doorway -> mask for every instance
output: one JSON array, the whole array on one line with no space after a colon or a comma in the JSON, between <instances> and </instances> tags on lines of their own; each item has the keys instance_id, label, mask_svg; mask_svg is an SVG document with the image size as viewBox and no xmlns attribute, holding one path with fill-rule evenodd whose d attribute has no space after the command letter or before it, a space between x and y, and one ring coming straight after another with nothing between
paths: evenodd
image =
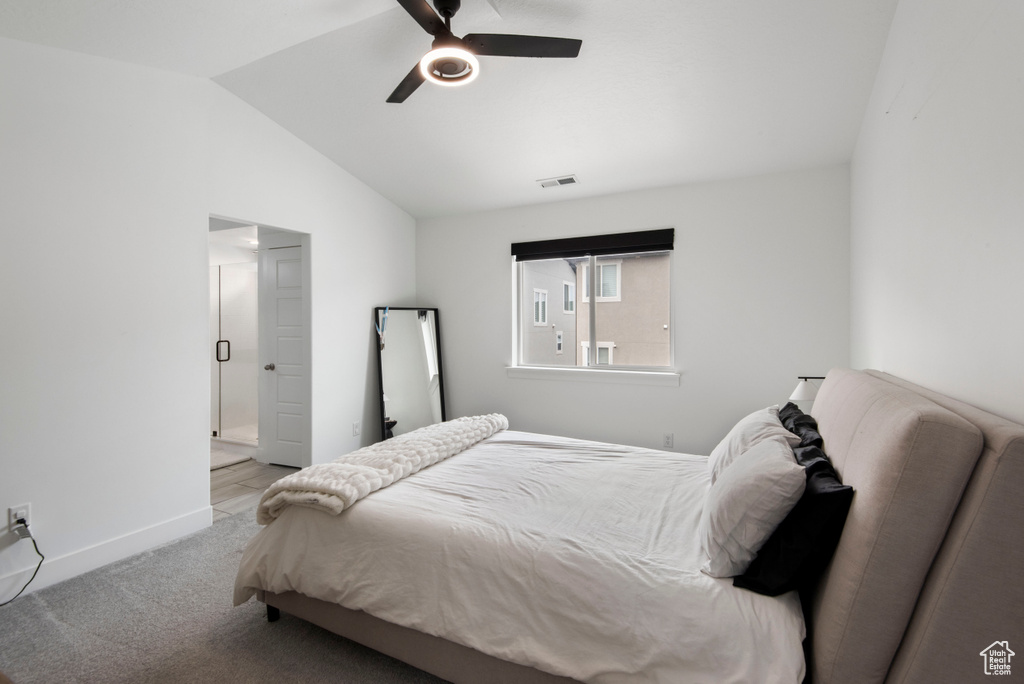
<instances>
[{"instance_id":1,"label":"doorway","mask_svg":"<svg viewBox=\"0 0 1024 684\"><path fill-rule=\"evenodd\" d=\"M311 431L309 235L226 218L209 217L210 268L211 436L211 469L233 466L250 458L265 463L303 467L311 464Z\"/></svg>"}]
</instances>

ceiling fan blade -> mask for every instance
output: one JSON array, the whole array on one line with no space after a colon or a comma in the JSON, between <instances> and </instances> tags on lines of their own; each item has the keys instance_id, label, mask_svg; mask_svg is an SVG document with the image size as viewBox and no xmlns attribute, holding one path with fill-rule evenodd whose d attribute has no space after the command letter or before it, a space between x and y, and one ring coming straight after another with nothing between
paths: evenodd
<instances>
[{"instance_id":1,"label":"ceiling fan blade","mask_svg":"<svg viewBox=\"0 0 1024 684\"><path fill-rule=\"evenodd\" d=\"M397 0L400 5L418 22L425 31L432 35L437 35L440 33L450 33L444 22L425 0Z\"/></svg>"},{"instance_id":2,"label":"ceiling fan blade","mask_svg":"<svg viewBox=\"0 0 1024 684\"><path fill-rule=\"evenodd\" d=\"M417 63L387 99L387 103L403 103L425 80Z\"/></svg>"},{"instance_id":3,"label":"ceiling fan blade","mask_svg":"<svg viewBox=\"0 0 1024 684\"><path fill-rule=\"evenodd\" d=\"M493 56L577 58L583 40L562 38L521 35L493 34L466 34L463 39L469 50L478 55Z\"/></svg>"}]
</instances>

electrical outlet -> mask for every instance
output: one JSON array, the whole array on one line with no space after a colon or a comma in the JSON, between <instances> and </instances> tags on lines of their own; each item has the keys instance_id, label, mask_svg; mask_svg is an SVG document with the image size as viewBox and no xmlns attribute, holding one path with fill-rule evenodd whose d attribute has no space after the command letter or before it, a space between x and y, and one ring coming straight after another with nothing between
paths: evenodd
<instances>
[{"instance_id":1,"label":"electrical outlet","mask_svg":"<svg viewBox=\"0 0 1024 684\"><path fill-rule=\"evenodd\" d=\"M663 448L668 449L673 448L674 440L674 433L664 433L663 438Z\"/></svg>"},{"instance_id":2,"label":"electrical outlet","mask_svg":"<svg viewBox=\"0 0 1024 684\"><path fill-rule=\"evenodd\" d=\"M27 503L11 507L8 509L9 515L9 531L13 531L18 524L17 519L24 519L26 523L31 524L31 504Z\"/></svg>"},{"instance_id":3,"label":"electrical outlet","mask_svg":"<svg viewBox=\"0 0 1024 684\"><path fill-rule=\"evenodd\" d=\"M361 433L361 422L357 421L358 422L353 422L352 427L352 436L359 436Z\"/></svg>"}]
</instances>

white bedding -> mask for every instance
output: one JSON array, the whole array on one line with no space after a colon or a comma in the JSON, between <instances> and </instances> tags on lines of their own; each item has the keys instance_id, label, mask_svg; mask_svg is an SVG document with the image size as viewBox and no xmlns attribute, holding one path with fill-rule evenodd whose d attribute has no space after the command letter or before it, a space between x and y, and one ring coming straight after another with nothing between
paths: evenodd
<instances>
[{"instance_id":1,"label":"white bedding","mask_svg":"<svg viewBox=\"0 0 1024 684\"><path fill-rule=\"evenodd\" d=\"M279 518L258 533L245 552L236 581L235 603L243 603L259 588L278 593L295 591L466 645L494 656L593 684L644 683L801 682L805 670L801 646L804 630L798 596L766 597L733 587L731 579L713 579L699 571L703 558L696 530L709 482L707 458L506 430L361 500L337 516L295 506L283 510Z\"/></svg>"},{"instance_id":2,"label":"white bedding","mask_svg":"<svg viewBox=\"0 0 1024 684\"><path fill-rule=\"evenodd\" d=\"M288 506L304 506L336 515L371 493L456 454L498 431L508 428L507 418L499 413L479 416L464 417L423 427L395 438L375 443L340 457L331 462L310 466L278 480L265 491L257 508L257 523L268 525Z\"/></svg>"}]
</instances>

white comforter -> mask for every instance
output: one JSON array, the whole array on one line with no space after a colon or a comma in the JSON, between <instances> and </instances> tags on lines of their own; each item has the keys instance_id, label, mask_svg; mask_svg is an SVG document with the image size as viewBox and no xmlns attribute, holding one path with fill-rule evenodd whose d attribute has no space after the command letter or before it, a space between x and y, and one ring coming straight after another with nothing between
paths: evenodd
<instances>
[{"instance_id":1,"label":"white comforter","mask_svg":"<svg viewBox=\"0 0 1024 684\"><path fill-rule=\"evenodd\" d=\"M460 454L373 493L337 516L292 506L253 539L243 556L235 587L235 604L246 601L260 588L279 593L293 590L453 641L504 659L594 684L647 683L801 682L804 670L801 642L805 632L798 598L793 593L774 599L733 587L730 579L713 579L698 571L703 559L696 531L709 480L706 458L503 430Z\"/></svg>"},{"instance_id":2,"label":"white comforter","mask_svg":"<svg viewBox=\"0 0 1024 684\"><path fill-rule=\"evenodd\" d=\"M456 454L498 431L508 428L507 418L499 413L479 416L464 417L423 427L412 432L359 449L328 463L313 465L278 480L265 491L257 508L257 522L266 525L276 519L285 508L294 505L317 509L335 515L369 494Z\"/></svg>"}]
</instances>

